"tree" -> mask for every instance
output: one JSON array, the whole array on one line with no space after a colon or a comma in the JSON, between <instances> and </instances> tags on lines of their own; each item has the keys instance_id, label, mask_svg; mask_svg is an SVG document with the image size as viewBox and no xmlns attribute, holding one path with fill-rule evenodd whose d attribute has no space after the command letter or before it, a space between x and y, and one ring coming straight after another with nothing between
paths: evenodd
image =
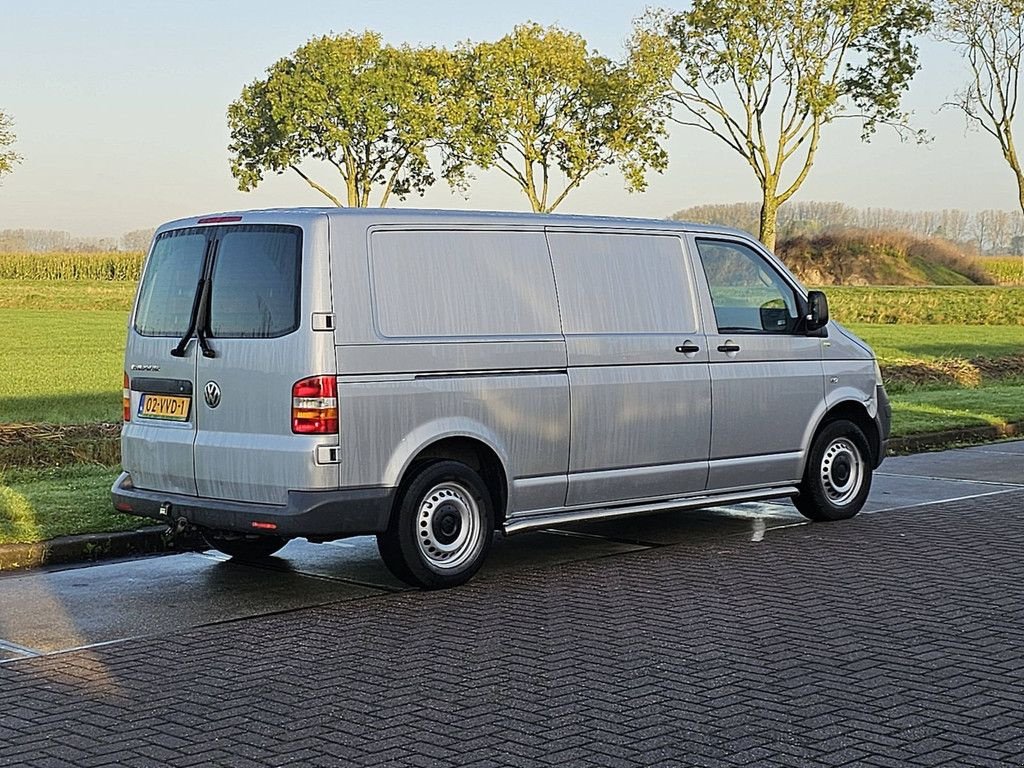
<instances>
[{"instance_id":1,"label":"tree","mask_svg":"<svg viewBox=\"0 0 1024 768\"><path fill-rule=\"evenodd\" d=\"M969 124L984 131L995 139L1004 158L1014 175L1018 190L1018 204L1024 214L1024 173L1014 139L1013 126L1018 104L1022 55L1024 51L1024 0L944 0L941 10L939 37L959 49L970 70L969 81L965 88L955 95L952 105L963 112Z\"/></svg>"},{"instance_id":2,"label":"tree","mask_svg":"<svg viewBox=\"0 0 1024 768\"><path fill-rule=\"evenodd\" d=\"M444 174L454 184L464 183L470 166L498 170L522 189L534 212L552 212L590 175L617 164L630 191L646 189L645 172L651 169L662 171L667 165L667 155L660 145L665 129L658 75L631 62L618 63L588 50L586 42L579 34L530 23L518 26L499 41L461 47L460 116L446 136Z\"/></svg>"},{"instance_id":3,"label":"tree","mask_svg":"<svg viewBox=\"0 0 1024 768\"><path fill-rule=\"evenodd\" d=\"M11 117L0 110L0 178L11 172L16 164L20 162L21 158L19 155L9 148L16 142L16 136L13 130L13 121Z\"/></svg>"},{"instance_id":4,"label":"tree","mask_svg":"<svg viewBox=\"0 0 1024 768\"><path fill-rule=\"evenodd\" d=\"M392 195L402 199L412 193L421 194L436 180L425 153L430 143L440 133L445 87L451 72L451 54L432 48L387 47L376 32L316 37L269 68L267 77L245 86L239 99L229 106L231 169L242 191L254 190L267 172L284 173L291 170L337 205L368 207L374 190L379 190L378 204L385 207ZM334 167L344 183L344 193L339 196L313 178L301 164L313 159Z\"/></svg>"},{"instance_id":5,"label":"tree","mask_svg":"<svg viewBox=\"0 0 1024 768\"><path fill-rule=\"evenodd\" d=\"M761 188L760 239L769 248L775 246L777 211L804 183L815 161L823 128L841 116L860 117L866 141L881 123L895 126L902 136L912 134L899 102L919 66L913 36L925 30L932 17L929 0L694 0L689 11L649 15L639 23L631 47L648 60L669 60L674 75L666 86L677 111L676 122L701 129L720 139L749 164Z\"/></svg>"}]
</instances>

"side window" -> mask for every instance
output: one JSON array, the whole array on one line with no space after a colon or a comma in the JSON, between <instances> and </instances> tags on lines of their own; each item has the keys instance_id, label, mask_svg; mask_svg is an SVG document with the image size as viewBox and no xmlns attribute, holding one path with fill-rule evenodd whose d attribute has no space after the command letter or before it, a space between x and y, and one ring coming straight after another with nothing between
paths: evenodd
<instances>
[{"instance_id":1,"label":"side window","mask_svg":"<svg viewBox=\"0 0 1024 768\"><path fill-rule=\"evenodd\" d=\"M777 333L781 334L792 333L796 328L799 317L795 295L792 289L760 254L743 244L714 240L697 239L697 246L708 282L719 332Z\"/></svg>"},{"instance_id":2,"label":"side window","mask_svg":"<svg viewBox=\"0 0 1024 768\"><path fill-rule=\"evenodd\" d=\"M411 230L380 230L371 235L371 258L375 320L378 331L387 338L434 337L554 336L560 333L554 281L543 232Z\"/></svg>"},{"instance_id":3,"label":"side window","mask_svg":"<svg viewBox=\"0 0 1024 768\"><path fill-rule=\"evenodd\" d=\"M680 240L677 236L634 234L551 232L548 236L555 272L564 331L568 335L684 333L696 332L698 325L693 293Z\"/></svg>"}]
</instances>

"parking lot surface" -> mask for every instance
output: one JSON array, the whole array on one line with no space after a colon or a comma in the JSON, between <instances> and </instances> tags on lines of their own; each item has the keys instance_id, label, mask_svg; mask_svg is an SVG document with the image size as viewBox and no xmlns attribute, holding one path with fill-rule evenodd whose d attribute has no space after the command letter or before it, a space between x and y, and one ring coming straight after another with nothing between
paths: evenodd
<instances>
[{"instance_id":1,"label":"parking lot surface","mask_svg":"<svg viewBox=\"0 0 1024 768\"><path fill-rule=\"evenodd\" d=\"M241 565L204 553L0 577L0 765L657 765L1022 765L1024 755L1024 442L887 460L866 514L845 523L806 526L788 504L764 504L579 526L570 532L539 532L498 542L493 563L469 586L436 594L402 590L375 562L370 541L360 539L317 547L295 543L267 567Z\"/></svg>"}]
</instances>

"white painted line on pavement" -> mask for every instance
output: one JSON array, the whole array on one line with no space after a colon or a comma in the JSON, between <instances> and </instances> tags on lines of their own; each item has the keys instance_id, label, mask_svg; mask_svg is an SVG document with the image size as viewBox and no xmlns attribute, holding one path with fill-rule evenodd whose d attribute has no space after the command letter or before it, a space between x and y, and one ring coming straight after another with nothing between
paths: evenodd
<instances>
[{"instance_id":1,"label":"white painted line on pavement","mask_svg":"<svg viewBox=\"0 0 1024 768\"><path fill-rule=\"evenodd\" d=\"M1016 487L1002 490L956 497L920 502L874 510L865 510L860 514L872 514L933 505L944 504L1016 492Z\"/></svg>"},{"instance_id":2,"label":"white painted line on pavement","mask_svg":"<svg viewBox=\"0 0 1024 768\"><path fill-rule=\"evenodd\" d=\"M0 639L0 650L5 650L10 652L19 654L24 657L37 657L43 655L43 653L18 644Z\"/></svg>"},{"instance_id":3,"label":"white painted line on pavement","mask_svg":"<svg viewBox=\"0 0 1024 768\"><path fill-rule=\"evenodd\" d=\"M958 483L969 483L983 485L1011 486L1015 489L1019 487L1024 487L1024 482L1020 483L1016 483L1011 481L999 481L948 477L927 475L909 474L904 474L889 472L879 472L877 471L873 473L875 477L882 476L896 478L922 479Z\"/></svg>"}]
</instances>

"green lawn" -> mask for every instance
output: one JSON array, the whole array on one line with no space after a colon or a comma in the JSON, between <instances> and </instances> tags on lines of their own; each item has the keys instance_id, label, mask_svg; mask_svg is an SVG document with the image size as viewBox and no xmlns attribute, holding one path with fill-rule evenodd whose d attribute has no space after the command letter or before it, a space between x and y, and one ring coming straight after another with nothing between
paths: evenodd
<instances>
[{"instance_id":1,"label":"green lawn","mask_svg":"<svg viewBox=\"0 0 1024 768\"><path fill-rule=\"evenodd\" d=\"M95 421L116 421L120 416L126 319L125 311L99 310L80 311L74 310L0 309L0 326L4 332L5 343L0 364L0 422L81 423Z\"/></svg>"},{"instance_id":2,"label":"green lawn","mask_svg":"<svg viewBox=\"0 0 1024 768\"><path fill-rule=\"evenodd\" d=\"M872 346L881 363L898 360L949 358L998 357L1024 354L1024 327L1017 325L976 326L954 325L916 325L912 324L890 325L857 323L846 327Z\"/></svg>"},{"instance_id":3,"label":"green lawn","mask_svg":"<svg viewBox=\"0 0 1024 768\"><path fill-rule=\"evenodd\" d=\"M41 470L7 470L0 472L0 544L43 541L61 535L135 529L153 524L145 519L116 513L111 506L110 488L118 473L116 468L87 465L72 465Z\"/></svg>"},{"instance_id":4,"label":"green lawn","mask_svg":"<svg viewBox=\"0 0 1024 768\"><path fill-rule=\"evenodd\" d=\"M1017 384L987 386L975 389L939 390L907 392L892 395L893 412L893 436L904 436L967 427L992 425L998 426L1013 422L1024 422L1024 385Z\"/></svg>"}]
</instances>

